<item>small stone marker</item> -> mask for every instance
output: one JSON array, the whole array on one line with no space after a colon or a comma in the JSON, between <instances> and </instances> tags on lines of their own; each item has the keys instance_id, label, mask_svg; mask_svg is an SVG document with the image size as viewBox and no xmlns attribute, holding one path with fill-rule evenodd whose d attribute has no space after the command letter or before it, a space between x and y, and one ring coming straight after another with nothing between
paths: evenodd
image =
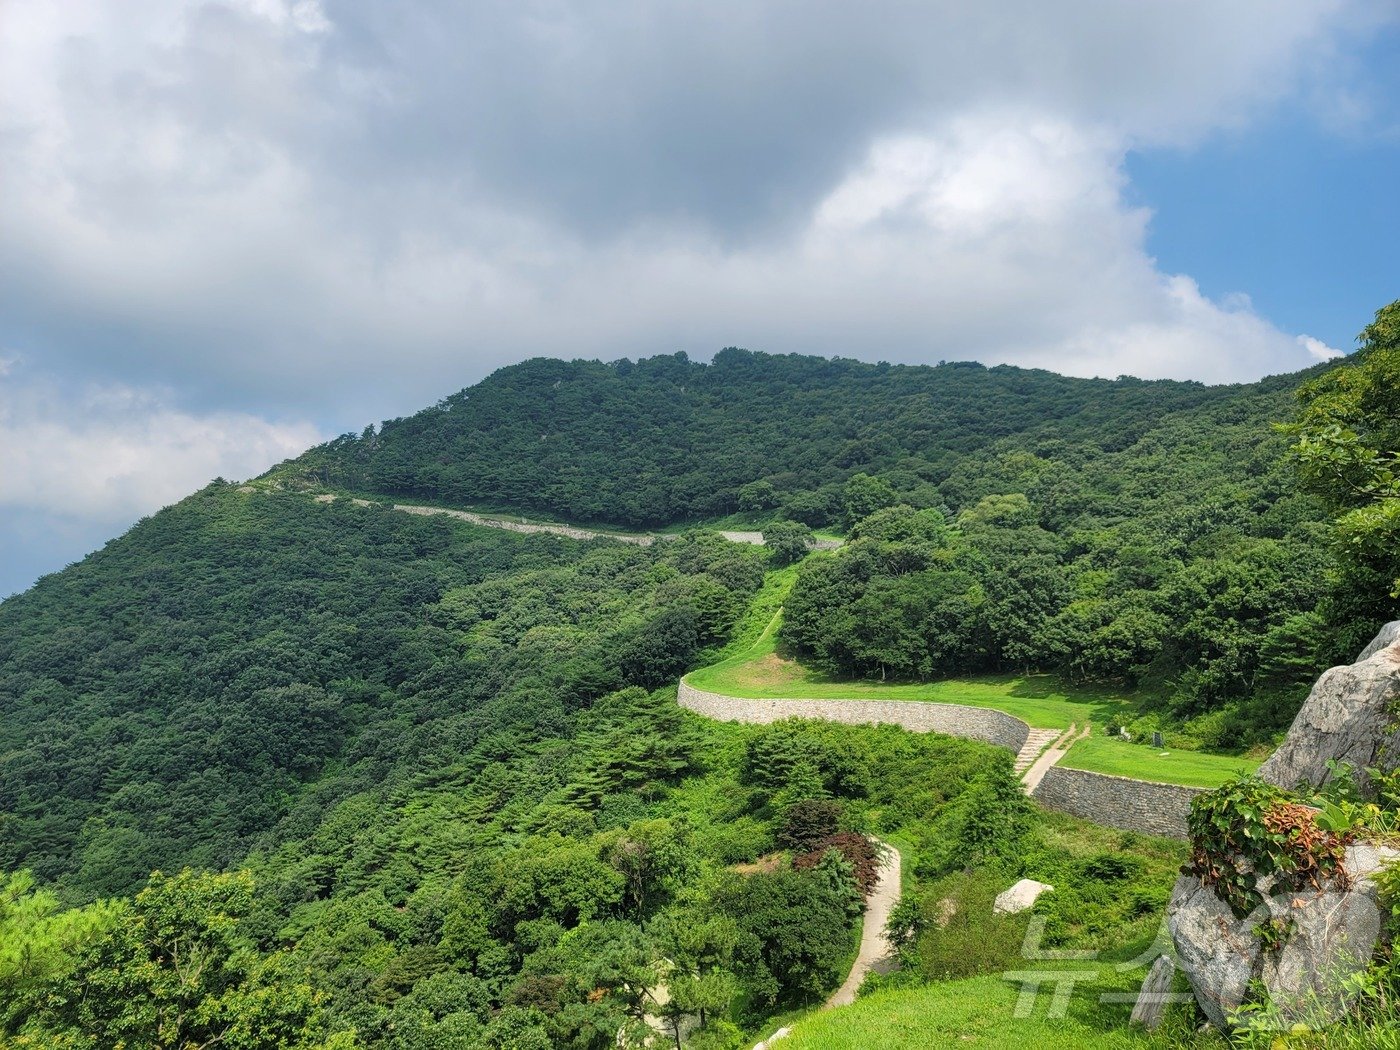
<instances>
[{"instance_id":1,"label":"small stone marker","mask_svg":"<svg viewBox=\"0 0 1400 1050\"><path fill-rule=\"evenodd\" d=\"M1159 749L1163 747L1163 739L1160 731L1154 731L1152 738L1152 746Z\"/></svg>"},{"instance_id":2,"label":"small stone marker","mask_svg":"<svg viewBox=\"0 0 1400 1050\"><path fill-rule=\"evenodd\" d=\"M1154 963L1144 980L1130 1018L1131 1022L1141 1024L1150 1031L1156 1029L1160 1023L1164 1006L1171 1000L1170 992L1175 966L1170 956L1162 955Z\"/></svg>"},{"instance_id":3,"label":"small stone marker","mask_svg":"<svg viewBox=\"0 0 1400 1050\"><path fill-rule=\"evenodd\" d=\"M1022 879L1008 889L997 896L994 905L994 914L1014 914L1031 908L1041 894L1052 891L1054 887L1031 879Z\"/></svg>"}]
</instances>

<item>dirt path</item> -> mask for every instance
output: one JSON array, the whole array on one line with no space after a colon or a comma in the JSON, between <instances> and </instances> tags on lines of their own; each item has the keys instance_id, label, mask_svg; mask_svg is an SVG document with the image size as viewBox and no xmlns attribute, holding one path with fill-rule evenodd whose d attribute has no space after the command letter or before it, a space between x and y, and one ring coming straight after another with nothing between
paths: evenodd
<instances>
[{"instance_id":1,"label":"dirt path","mask_svg":"<svg viewBox=\"0 0 1400 1050\"><path fill-rule=\"evenodd\" d=\"M577 540L610 539L639 546L649 546L660 540L676 539L677 535L666 533L632 533L587 529L560 523L532 522L523 517L489 515L468 511L422 505L390 504L393 510L420 515L442 515L463 520L482 527L493 528L525 534L554 534ZM718 530L718 534L730 542L762 546L766 543L761 531ZM841 540L813 539L808 542L809 549L815 551L834 550L843 545ZM334 502L338 497L328 492L313 497L316 502L325 503ZM371 506L371 501L352 497L350 502L363 506ZM244 491L256 491L245 487Z\"/></svg>"},{"instance_id":2,"label":"dirt path","mask_svg":"<svg viewBox=\"0 0 1400 1050\"><path fill-rule=\"evenodd\" d=\"M456 518L484 527L493 528L525 534L554 534L577 540L590 540L606 538L640 546L650 546L659 538L651 534L635 534L594 531L563 524L534 523L522 518L517 520L501 517L492 517L472 512L417 505L392 504L394 510L421 515L443 515Z\"/></svg>"},{"instance_id":3,"label":"dirt path","mask_svg":"<svg viewBox=\"0 0 1400 1050\"><path fill-rule=\"evenodd\" d=\"M658 541L678 538L674 534L658 533L631 533L586 529L566 524L533 522L525 518L486 515L475 512L421 505L391 504L393 510L420 515L441 515L460 519L482 527L493 528L525 534L554 534L577 540L610 539L639 546L649 546ZM718 530L718 534L730 542L764 546L765 542L761 531ZM814 540L809 542L810 550L831 550L841 546L841 540ZM333 502L338 498L334 494L323 493L314 497L316 502L326 503ZM372 505L368 500L352 498L351 503L363 506Z\"/></svg>"},{"instance_id":4,"label":"dirt path","mask_svg":"<svg viewBox=\"0 0 1400 1050\"><path fill-rule=\"evenodd\" d=\"M880 842L883 853L876 884L867 900L858 955L844 983L825 1003L824 1009L850 1004L855 1001L857 991L871 969L883 973L894 968L894 946L886 935L885 928L891 913L901 896L901 854L886 843Z\"/></svg>"}]
</instances>

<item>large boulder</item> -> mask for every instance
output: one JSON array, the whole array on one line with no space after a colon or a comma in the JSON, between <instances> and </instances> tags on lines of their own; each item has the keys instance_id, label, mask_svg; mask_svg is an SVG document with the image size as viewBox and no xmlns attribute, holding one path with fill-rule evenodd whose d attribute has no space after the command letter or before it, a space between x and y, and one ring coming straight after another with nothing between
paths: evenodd
<instances>
[{"instance_id":1,"label":"large boulder","mask_svg":"<svg viewBox=\"0 0 1400 1050\"><path fill-rule=\"evenodd\" d=\"M1396 719L1395 705L1400 699L1400 620L1387 624L1353 664L1332 668L1320 677L1296 717L1283 743L1259 769L1260 776L1271 783L1291 790L1304 782L1318 786L1329 779L1328 760L1350 764L1358 770L1379 765L1392 768L1400 762L1400 733L1391 728Z\"/></svg>"},{"instance_id":2,"label":"large boulder","mask_svg":"<svg viewBox=\"0 0 1400 1050\"><path fill-rule=\"evenodd\" d=\"M995 914L1015 914L1030 909L1042 894L1053 891L1054 887L1025 877L996 897L993 910Z\"/></svg>"},{"instance_id":3,"label":"large boulder","mask_svg":"<svg viewBox=\"0 0 1400 1050\"><path fill-rule=\"evenodd\" d=\"M1229 906L1196 876L1186 875L1177 880L1168 909L1168 926L1177 954L1178 965L1186 975L1203 1010L1216 1026L1227 1027L1230 1013L1245 1002L1252 982L1259 982L1279 1011L1279 1020L1287 1026L1306 1012L1315 1019L1318 1010L1336 1016L1346 1005L1340 986L1344 977L1368 964L1383 922L1372 875L1400 853L1367 845L1349 846L1343 865L1348 877L1345 890L1292 892L1269 896L1275 879L1263 876L1257 886L1266 901L1243 919L1236 919ZM1278 943L1267 944L1257 931L1271 922L1280 931Z\"/></svg>"}]
</instances>

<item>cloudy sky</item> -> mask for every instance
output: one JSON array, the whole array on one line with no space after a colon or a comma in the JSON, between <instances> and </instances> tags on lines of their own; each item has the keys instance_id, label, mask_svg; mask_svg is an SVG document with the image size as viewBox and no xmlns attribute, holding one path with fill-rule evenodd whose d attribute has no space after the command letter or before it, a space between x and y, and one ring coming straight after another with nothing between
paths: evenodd
<instances>
[{"instance_id":1,"label":"cloudy sky","mask_svg":"<svg viewBox=\"0 0 1400 1050\"><path fill-rule=\"evenodd\" d=\"M1075 374L1243 380L1302 367L1352 345L1355 332L1400 291L1393 247L1400 216L1400 0L1250 0L910 2L421 0L413 5L350 0L3 0L0 32L0 596L24 587L214 477L245 478L325 437L412 411L525 356L629 357L682 350L702 360L724 345L913 362L963 358L1046 367Z\"/></svg>"}]
</instances>

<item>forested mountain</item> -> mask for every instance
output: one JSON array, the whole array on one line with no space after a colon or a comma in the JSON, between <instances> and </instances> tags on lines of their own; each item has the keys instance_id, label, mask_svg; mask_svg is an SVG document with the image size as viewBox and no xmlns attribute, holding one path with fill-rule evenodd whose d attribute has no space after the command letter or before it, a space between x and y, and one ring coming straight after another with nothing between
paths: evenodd
<instances>
[{"instance_id":1,"label":"forested mountain","mask_svg":"<svg viewBox=\"0 0 1400 1050\"><path fill-rule=\"evenodd\" d=\"M0 606L0 840L5 868L33 872L0 883L0 1035L21 1035L15 1046L219 1045L247 1048L361 1045L403 1048L609 1046L661 1006L648 997L662 980L673 990L669 1017L705 1017L719 1047L737 1035L728 1007L751 1021L815 999L840 980L859 907L859 860L824 860L826 840L842 831L895 827L926 848L929 873L957 869L968 855L1010 856L1026 821L986 825L979 815L1005 798L1023 809L1005 752L962 741L850 726L729 727L682 713L663 686L732 630L763 576L764 551L702 534L647 548L487 530L451 520L217 483L149 520L79 564ZM127 900L66 911L60 905L137 892L153 869L243 867L247 875L168 874ZM783 845L811 864L742 877L729 869ZM177 967L183 951L203 960L194 979ZM803 816L806 802L840 798Z\"/></svg>"},{"instance_id":2,"label":"forested mountain","mask_svg":"<svg viewBox=\"0 0 1400 1050\"><path fill-rule=\"evenodd\" d=\"M973 929L935 935L937 908L1026 875L1075 884L1040 907L1052 944L1098 948L1127 929L1150 937L1175 864L1170 847L1043 822L1022 795L1003 751L894 729L795 723L756 728L708 722L675 706L675 676L757 636L782 552L733 543L689 524L796 521L844 533L842 550L803 559L786 606L785 644L834 674L917 680L970 671L1035 669L1137 689L1139 702L1222 748L1265 739L1291 715L1303 681L1394 610L1390 431L1363 426L1390 386L1380 371L1365 388L1329 369L1238 387L1090 380L965 364L912 368L725 351L707 366L677 356L611 364L536 360L506 369L420 414L323 445L246 486L218 481L0 607L0 868L13 873L0 884L0 1046L605 1048L644 1031L643 1017L700 1027L691 1046L735 1047L780 1011L816 1003L841 977L871 863L852 831L897 837L904 851L911 907L902 917L923 978L1004 965ZM676 526L677 537L648 547L492 530L388 507L403 497L625 526ZM1296 390L1305 380L1304 491L1288 458ZM1360 542L1338 551L1330 522L1340 509ZM1024 931L1008 921L993 940L1005 955Z\"/></svg>"},{"instance_id":3,"label":"forested mountain","mask_svg":"<svg viewBox=\"0 0 1400 1050\"><path fill-rule=\"evenodd\" d=\"M731 514L846 531L874 512L904 505L940 519L937 542L869 535L905 526L872 524L834 563L808 566L790 604L786 639L833 674L919 680L967 672L1038 669L1147 689L1175 719L1198 718L1197 737L1215 747L1261 740L1287 724L1309 678L1358 648L1391 605L1373 579L1335 584L1325 502L1298 489L1280 424L1296 417L1296 389L1327 367L1239 386L1069 378L1044 372L962 363L910 368L728 350L706 366L678 356L609 364L536 360L506 369L423 412L335 440L276 470L273 476L390 497L521 508L576 520L649 527Z\"/></svg>"},{"instance_id":4,"label":"forested mountain","mask_svg":"<svg viewBox=\"0 0 1400 1050\"><path fill-rule=\"evenodd\" d=\"M1169 448L1184 440L1224 447L1204 432L1222 423L1252 423L1252 445L1269 444L1266 420L1287 416L1297 375L1236 387L1162 381L1079 379L1005 366L953 363L935 367L876 365L847 360L761 354L729 348L704 365L680 355L610 363L537 359L508 367L420 413L329 442L295 461L295 470L328 485L458 503L498 504L552 513L571 520L649 527L724 515L740 509L771 510L815 526L841 522L846 513L840 486L854 474L884 474L904 494L925 494L927 484L941 485L970 461L987 462L1003 451L1024 450L1073 470L1092 458L1130 448L1162 427L1158 442ZM968 494L955 488L942 495L955 505ZM1175 422L1193 420L1195 433L1181 433Z\"/></svg>"}]
</instances>

